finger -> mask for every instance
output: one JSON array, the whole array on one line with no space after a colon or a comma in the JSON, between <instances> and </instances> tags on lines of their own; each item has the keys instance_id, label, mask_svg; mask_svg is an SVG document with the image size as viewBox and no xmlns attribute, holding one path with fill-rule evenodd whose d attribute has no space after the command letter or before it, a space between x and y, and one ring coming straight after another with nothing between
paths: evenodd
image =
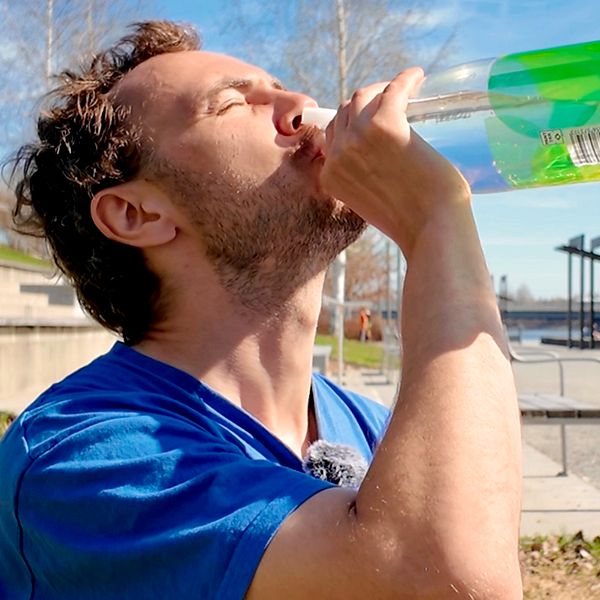
<instances>
[{"instance_id":1,"label":"finger","mask_svg":"<svg viewBox=\"0 0 600 600\"><path fill-rule=\"evenodd\" d=\"M363 111L375 98L381 94L389 82L379 82L359 89L354 92L351 98L348 109L349 111L348 120L350 124L361 115Z\"/></svg>"},{"instance_id":2,"label":"finger","mask_svg":"<svg viewBox=\"0 0 600 600\"><path fill-rule=\"evenodd\" d=\"M342 132L346 130L348 123L348 118L347 103L339 106L336 115L332 121L330 121L325 130L326 142L326 154L330 154L331 147L335 139L339 137Z\"/></svg>"},{"instance_id":3,"label":"finger","mask_svg":"<svg viewBox=\"0 0 600 600\"><path fill-rule=\"evenodd\" d=\"M414 97L422 83L424 79L424 71L419 67L413 67L402 72L391 81L382 92L379 104L379 110L384 117L405 113L408 105L409 98Z\"/></svg>"}]
</instances>

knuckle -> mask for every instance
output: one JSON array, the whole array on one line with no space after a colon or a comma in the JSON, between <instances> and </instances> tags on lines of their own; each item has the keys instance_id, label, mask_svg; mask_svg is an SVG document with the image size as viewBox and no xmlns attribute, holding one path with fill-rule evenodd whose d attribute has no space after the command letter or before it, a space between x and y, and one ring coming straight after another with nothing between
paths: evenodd
<instances>
[{"instance_id":1,"label":"knuckle","mask_svg":"<svg viewBox=\"0 0 600 600\"><path fill-rule=\"evenodd\" d=\"M365 98L367 94L367 90L365 88L361 88L354 91L352 97L352 101L356 101Z\"/></svg>"},{"instance_id":2,"label":"knuckle","mask_svg":"<svg viewBox=\"0 0 600 600\"><path fill-rule=\"evenodd\" d=\"M389 125L387 121L381 114L377 113L373 117L370 122L370 126L368 132L369 135L372 136L380 137L387 134L389 130Z\"/></svg>"},{"instance_id":3,"label":"knuckle","mask_svg":"<svg viewBox=\"0 0 600 600\"><path fill-rule=\"evenodd\" d=\"M386 93L395 93L399 91L403 88L402 80L395 78L387 84L383 91L384 95Z\"/></svg>"}]
</instances>

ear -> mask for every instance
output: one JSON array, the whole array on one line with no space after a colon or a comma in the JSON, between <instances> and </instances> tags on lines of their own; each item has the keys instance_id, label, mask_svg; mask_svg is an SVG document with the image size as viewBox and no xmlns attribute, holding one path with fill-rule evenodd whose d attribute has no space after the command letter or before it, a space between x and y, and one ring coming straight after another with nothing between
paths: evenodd
<instances>
[{"instance_id":1,"label":"ear","mask_svg":"<svg viewBox=\"0 0 600 600\"><path fill-rule=\"evenodd\" d=\"M177 225L175 219L175 212L169 198L157 187L145 181L135 180L108 188L97 193L91 201L91 216L98 229L109 239L140 248L157 246L170 242L177 234Z\"/></svg>"}]
</instances>

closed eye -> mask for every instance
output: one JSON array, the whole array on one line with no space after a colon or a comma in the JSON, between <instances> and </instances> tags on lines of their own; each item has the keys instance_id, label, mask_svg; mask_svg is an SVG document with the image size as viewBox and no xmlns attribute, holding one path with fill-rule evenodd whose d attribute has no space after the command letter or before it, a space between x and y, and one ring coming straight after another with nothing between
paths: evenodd
<instances>
[{"instance_id":1,"label":"closed eye","mask_svg":"<svg viewBox=\"0 0 600 600\"><path fill-rule=\"evenodd\" d=\"M242 96L235 98L230 98L219 104L219 105L215 111L217 115L221 115L229 110L233 106L244 106L246 103L246 99Z\"/></svg>"},{"instance_id":2,"label":"closed eye","mask_svg":"<svg viewBox=\"0 0 600 600\"><path fill-rule=\"evenodd\" d=\"M242 106L246 104L245 102L238 99L234 100L227 101L219 107L216 113L217 115L221 115L223 114L229 109L234 106Z\"/></svg>"}]
</instances>

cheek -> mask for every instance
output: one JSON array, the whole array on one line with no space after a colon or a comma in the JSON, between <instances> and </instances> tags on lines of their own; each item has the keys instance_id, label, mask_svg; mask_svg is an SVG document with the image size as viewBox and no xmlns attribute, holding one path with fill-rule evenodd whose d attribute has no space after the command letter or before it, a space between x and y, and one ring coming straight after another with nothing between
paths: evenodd
<instances>
[{"instance_id":1,"label":"cheek","mask_svg":"<svg viewBox=\"0 0 600 600\"><path fill-rule=\"evenodd\" d=\"M240 122L238 126L231 124L217 126L208 131L190 131L186 136L181 136L176 143L170 145L169 151L179 165L199 173L230 178L237 183L253 181L259 184L274 173L285 160L285 150L277 146L271 134L263 130L251 131L247 124Z\"/></svg>"},{"instance_id":2,"label":"cheek","mask_svg":"<svg viewBox=\"0 0 600 600\"><path fill-rule=\"evenodd\" d=\"M226 171L232 172L241 177L247 176L253 179L261 181L271 176L281 165L284 160L284 154L281 148L277 147L272 140L268 139L265 133L253 135L242 135L238 132L230 133L227 139L223 139L216 153L221 164L225 166Z\"/></svg>"}]
</instances>

